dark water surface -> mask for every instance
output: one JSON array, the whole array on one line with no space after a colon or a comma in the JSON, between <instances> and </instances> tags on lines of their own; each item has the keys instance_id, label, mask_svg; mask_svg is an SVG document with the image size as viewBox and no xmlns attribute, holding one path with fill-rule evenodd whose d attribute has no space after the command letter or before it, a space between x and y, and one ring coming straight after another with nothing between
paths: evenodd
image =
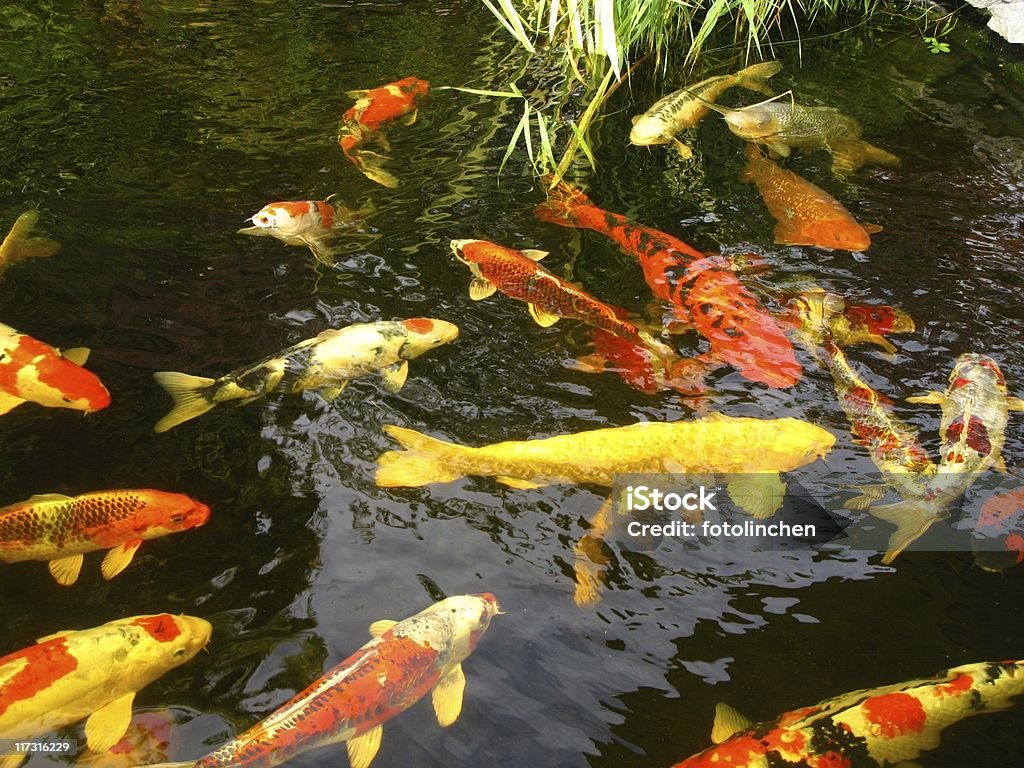
<instances>
[{"instance_id":1,"label":"dark water surface","mask_svg":"<svg viewBox=\"0 0 1024 768\"><path fill-rule=\"evenodd\" d=\"M59 347L87 346L114 404L91 416L25 405L0 423L0 505L42 494L147 486L188 493L212 506L212 520L201 529L145 544L127 572L105 583L93 554L74 588L57 587L41 563L3 566L0 655L60 629L94 626L121 616L168 611L199 615L215 625L208 652L142 690L135 709L173 708L183 723L173 732L171 759L196 758L263 717L363 643L372 620L410 616L441 596L491 590L505 608L467 664L466 706L457 724L442 731L425 702L388 723L376 766L666 766L707 746L715 701L726 701L758 720L853 689L907 680L967 662L1024 657L1024 568L993 575L976 569L970 552L904 554L889 568L873 552L761 553L724 563L668 544L649 554L616 549L609 588L597 609L579 610L573 602L572 547L601 501L600 489L564 485L523 492L481 478L411 490L375 488L374 461L393 445L380 426L396 423L473 446L649 420L683 420L693 413L673 393L645 397L616 379L568 370L586 335L571 320L542 330L517 301L468 299L469 274L448 252L450 238L481 238L552 251L545 265L638 312L651 300L638 268L603 237L540 224L530 211L540 199L519 153L496 175L520 107L452 91L433 91L414 125L389 131L400 189L387 191L359 174L336 146L338 116L352 103L343 93L415 74L433 83L501 89L517 75L517 57L476 0L443 2L6 3L0 13L0 226L33 205L42 211L41 229L64 245L60 255L11 269L0 286L0 321ZM867 138L904 159L900 170L863 169L844 183L828 174L828 154L797 155L789 166L835 194L861 220L885 225L865 255L772 245L772 221L752 186L739 183L743 147L713 118L689 137L704 153L686 164L665 148L628 147L628 118L685 81L681 73L620 89L594 137L601 168L587 190L596 203L677 235L705 250L757 251L773 269L750 279L765 289L814 281L853 300L902 305L918 322L893 361L868 346L849 351L874 385L896 399L944 384L955 356L973 350L998 359L1014 395L1024 394L1021 245L1024 228L1024 89L981 35L961 29L949 55L931 55L912 28L899 33L859 31L841 41L807 41L777 50L786 67L773 84L863 120ZM391 396L373 378L355 383L331 406L315 395L276 397L238 409L222 407L163 436L151 431L171 403L150 377L158 369L219 376L335 325L420 315L447 318L462 328L458 342L413 361L407 387ZM725 369L714 374L712 408L732 415L805 418L838 436L831 456L796 475L872 470L867 454L852 443L828 375L801 351L806 377L789 391L771 391ZM304 250L234 232L271 200L321 199L332 194L352 206L372 200L374 240L354 245L331 270ZM921 766L1024 765L1024 707L951 727ZM938 409L897 405L935 453ZM1023 460L1022 415L1011 415L1004 455L1011 468ZM294 766L337 766L346 760L338 746L296 758ZM689 335L673 339L685 353L699 348Z\"/></svg>"}]
</instances>

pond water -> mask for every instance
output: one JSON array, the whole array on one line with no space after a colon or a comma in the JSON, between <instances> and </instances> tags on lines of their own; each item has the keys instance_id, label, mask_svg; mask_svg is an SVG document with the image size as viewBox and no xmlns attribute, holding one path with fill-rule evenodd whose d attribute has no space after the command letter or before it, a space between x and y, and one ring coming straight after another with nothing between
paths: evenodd
<instances>
[{"instance_id":1,"label":"pond water","mask_svg":"<svg viewBox=\"0 0 1024 768\"><path fill-rule=\"evenodd\" d=\"M143 689L136 710L173 710L170 759L196 758L259 720L365 642L371 621L410 616L443 595L493 591L504 609L467 663L466 706L457 724L442 731L424 702L386 724L378 766L666 766L707 747L715 702L726 701L758 721L854 689L913 679L959 664L1024 656L1024 568L993 575L975 568L971 552L911 552L882 567L878 553L849 550L765 552L717 560L669 543L649 553L616 546L602 603L582 611L573 603L573 547L604 497L600 488L565 485L519 491L479 477L420 489L378 489L373 480L376 458L394 446L381 427L395 423L471 446L693 415L675 392L645 396L613 376L574 372L566 363L585 352L585 330L571 320L540 329L521 304L500 296L470 301L468 272L448 251L451 238L479 238L552 252L545 265L607 300L641 313L651 298L635 262L598 234L557 228L534 219L532 208L542 200L520 149L497 175L519 106L451 90L433 90L414 125L389 129L398 190L374 185L343 158L335 139L347 92L415 74L437 85L501 88L517 75L518 55L475 0L438 2L6 3L0 13L0 225L38 206L41 231L64 245L59 255L12 268L0 285L0 321L58 347L84 346L114 402L91 416L25 405L0 423L2 504L37 495L147 486L186 493L211 505L212 519L200 529L145 544L128 570L106 583L92 555L75 587L59 588L40 563L3 566L0 655L55 631L160 611L200 615L215 626L208 652ZM628 147L629 117L688 80L678 71L620 88L593 136L600 171L582 179L595 203L676 235L706 251L757 252L770 268L748 279L765 290L813 280L855 301L903 306L916 319L917 331L897 338L895 360L866 345L848 354L935 454L939 410L901 403L910 393L943 388L955 356L973 350L998 359L1013 395L1024 394L1021 244L1024 231L1024 94L1019 57L961 25L949 54L931 55L916 32L868 29L776 49L785 66L772 85L861 119L868 139L903 158L900 169L864 168L845 182L830 176L828 154L797 154L789 166L837 196L859 219L884 225L865 254L773 245L772 222L753 185L740 183L743 146L713 117L689 136L699 156L687 164L666 147ZM390 395L372 378L354 383L331 405L315 394L274 397L240 408L223 407L162 435L151 430L171 404L151 376L162 369L218 376L336 325L413 316L443 317L462 328L458 341L413 361L407 386ZM800 350L805 377L789 390L770 390L725 368L712 374L711 409L735 416L804 418L837 435L832 454L795 475L872 471L874 465L853 441L827 372ZM307 250L235 233L265 202L328 197L352 207L373 203L363 237L347 243L334 268L318 264ZM1024 707L952 726L921 766L1019 766L1024 749ZM1004 455L1012 468L1024 459L1021 416L1011 414ZM295 758L294 766L338 766L343 749L334 747ZM740 58L721 56L690 78L737 69ZM690 334L671 338L684 354L701 349Z\"/></svg>"}]
</instances>

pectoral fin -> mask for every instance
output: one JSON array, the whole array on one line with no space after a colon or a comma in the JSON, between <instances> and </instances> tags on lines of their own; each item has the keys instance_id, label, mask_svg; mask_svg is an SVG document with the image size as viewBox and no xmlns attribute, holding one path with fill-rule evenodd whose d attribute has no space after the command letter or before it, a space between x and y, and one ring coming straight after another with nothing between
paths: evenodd
<instances>
[{"instance_id":1,"label":"pectoral fin","mask_svg":"<svg viewBox=\"0 0 1024 768\"><path fill-rule=\"evenodd\" d=\"M371 624L369 628L369 634L374 638L381 636L383 634L389 629L397 624L399 622L393 620L383 619Z\"/></svg>"},{"instance_id":2,"label":"pectoral fin","mask_svg":"<svg viewBox=\"0 0 1024 768\"><path fill-rule=\"evenodd\" d=\"M320 394L323 399L328 402L332 402L340 396L350 382L344 381L336 385L321 389Z\"/></svg>"},{"instance_id":3,"label":"pectoral fin","mask_svg":"<svg viewBox=\"0 0 1024 768\"><path fill-rule=\"evenodd\" d=\"M721 744L735 734L745 730L753 725L752 721L727 704L719 703L716 706L714 721L711 733L711 739L714 744Z\"/></svg>"},{"instance_id":4,"label":"pectoral fin","mask_svg":"<svg viewBox=\"0 0 1024 768\"><path fill-rule=\"evenodd\" d=\"M383 378L383 386L386 392L398 392L404 385L408 377L409 365L407 360L400 363L381 369L381 374Z\"/></svg>"},{"instance_id":5,"label":"pectoral fin","mask_svg":"<svg viewBox=\"0 0 1024 768\"><path fill-rule=\"evenodd\" d=\"M784 497L785 485L777 472L766 472L739 476L727 485L727 490L734 503L758 519L770 518L780 506Z\"/></svg>"},{"instance_id":6,"label":"pectoral fin","mask_svg":"<svg viewBox=\"0 0 1024 768\"><path fill-rule=\"evenodd\" d=\"M64 586L68 586L73 584L77 581L83 561L83 556L79 554L69 556L49 561L48 568L54 579L60 584Z\"/></svg>"},{"instance_id":7,"label":"pectoral fin","mask_svg":"<svg viewBox=\"0 0 1024 768\"><path fill-rule=\"evenodd\" d=\"M131 709L135 694L130 693L115 700L93 713L86 721L85 730L87 744L90 750L100 753L106 752L122 739L131 721Z\"/></svg>"},{"instance_id":8,"label":"pectoral fin","mask_svg":"<svg viewBox=\"0 0 1024 768\"><path fill-rule=\"evenodd\" d=\"M28 758L28 753L24 754L13 754L0 757L0 768L17 768Z\"/></svg>"},{"instance_id":9,"label":"pectoral fin","mask_svg":"<svg viewBox=\"0 0 1024 768\"><path fill-rule=\"evenodd\" d=\"M432 702L438 722L441 727L448 727L456 721L461 712L466 680L460 663L434 686L432 693Z\"/></svg>"},{"instance_id":10,"label":"pectoral fin","mask_svg":"<svg viewBox=\"0 0 1024 768\"><path fill-rule=\"evenodd\" d=\"M937 391L933 391L925 395L907 397L906 402L918 404L933 404L940 405L944 402L946 398L944 393Z\"/></svg>"},{"instance_id":11,"label":"pectoral fin","mask_svg":"<svg viewBox=\"0 0 1024 768\"><path fill-rule=\"evenodd\" d=\"M350 762L352 768L368 768L379 750L382 736L382 726L378 725L370 730L346 742L347 751Z\"/></svg>"},{"instance_id":12,"label":"pectoral fin","mask_svg":"<svg viewBox=\"0 0 1024 768\"><path fill-rule=\"evenodd\" d=\"M6 414L18 406L26 402L26 401L11 394L0 392L0 415Z\"/></svg>"},{"instance_id":13,"label":"pectoral fin","mask_svg":"<svg viewBox=\"0 0 1024 768\"><path fill-rule=\"evenodd\" d=\"M1024 401L1018 398L1012 397L1007 397L1007 404L1008 410L1013 411L1024 411Z\"/></svg>"},{"instance_id":14,"label":"pectoral fin","mask_svg":"<svg viewBox=\"0 0 1024 768\"><path fill-rule=\"evenodd\" d=\"M496 476L495 480L509 487L518 489L527 490L543 487L543 485L538 483L518 478L503 476Z\"/></svg>"},{"instance_id":15,"label":"pectoral fin","mask_svg":"<svg viewBox=\"0 0 1024 768\"><path fill-rule=\"evenodd\" d=\"M882 564L889 564L905 549L913 542L924 534L938 518L934 511L914 501L905 501L870 509L872 514L897 526L897 530L891 534L888 543L888 549L882 560Z\"/></svg>"},{"instance_id":16,"label":"pectoral fin","mask_svg":"<svg viewBox=\"0 0 1024 768\"><path fill-rule=\"evenodd\" d=\"M543 327L548 327L556 323L560 318L556 315L545 310L530 302L528 306L531 316L537 324Z\"/></svg>"},{"instance_id":17,"label":"pectoral fin","mask_svg":"<svg viewBox=\"0 0 1024 768\"><path fill-rule=\"evenodd\" d=\"M889 488L889 484L883 483L884 484L854 486L854 490L860 491L860 494L847 500L843 505L844 508L854 510L866 510L874 503L881 500L886 494Z\"/></svg>"},{"instance_id":18,"label":"pectoral fin","mask_svg":"<svg viewBox=\"0 0 1024 768\"><path fill-rule=\"evenodd\" d=\"M303 238L303 241L307 246L311 252L319 262L327 266L333 266L334 262L332 255L332 251L321 239L307 238Z\"/></svg>"},{"instance_id":19,"label":"pectoral fin","mask_svg":"<svg viewBox=\"0 0 1024 768\"><path fill-rule=\"evenodd\" d=\"M474 277L471 282L469 288L469 295L472 300L477 301L485 299L489 297L495 293L497 289L496 285L485 279L480 277Z\"/></svg>"},{"instance_id":20,"label":"pectoral fin","mask_svg":"<svg viewBox=\"0 0 1024 768\"><path fill-rule=\"evenodd\" d=\"M113 549L109 550L101 565L101 572L104 579L109 580L119 574L129 565L143 540L139 539L130 542L126 542Z\"/></svg>"},{"instance_id":21,"label":"pectoral fin","mask_svg":"<svg viewBox=\"0 0 1024 768\"><path fill-rule=\"evenodd\" d=\"M413 125L416 121L418 116L418 110L413 110L410 114L402 118L400 122L404 125L409 126Z\"/></svg>"},{"instance_id":22,"label":"pectoral fin","mask_svg":"<svg viewBox=\"0 0 1024 768\"><path fill-rule=\"evenodd\" d=\"M789 157L791 153L790 147L783 142L771 140L766 140L764 143L771 151L782 157Z\"/></svg>"},{"instance_id":23,"label":"pectoral fin","mask_svg":"<svg viewBox=\"0 0 1024 768\"><path fill-rule=\"evenodd\" d=\"M346 96L354 100L358 100L364 97L368 94L368 90L362 89L363 90L357 89L344 92Z\"/></svg>"},{"instance_id":24,"label":"pectoral fin","mask_svg":"<svg viewBox=\"0 0 1024 768\"><path fill-rule=\"evenodd\" d=\"M90 354L90 349L86 347L77 347L62 351L62 356L67 360L77 365L81 366L85 365Z\"/></svg>"},{"instance_id":25,"label":"pectoral fin","mask_svg":"<svg viewBox=\"0 0 1024 768\"><path fill-rule=\"evenodd\" d=\"M533 249L525 249L520 252L528 258L535 262L540 261L550 254L548 251Z\"/></svg>"},{"instance_id":26,"label":"pectoral fin","mask_svg":"<svg viewBox=\"0 0 1024 768\"><path fill-rule=\"evenodd\" d=\"M686 160L692 159L693 155L692 149L687 145L676 138L672 138L671 141L681 159Z\"/></svg>"}]
</instances>

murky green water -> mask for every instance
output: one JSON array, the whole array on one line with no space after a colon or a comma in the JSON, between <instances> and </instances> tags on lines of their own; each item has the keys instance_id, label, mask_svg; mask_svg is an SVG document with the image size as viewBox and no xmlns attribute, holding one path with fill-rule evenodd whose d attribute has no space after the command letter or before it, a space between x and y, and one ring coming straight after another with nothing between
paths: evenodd
<instances>
[{"instance_id":1,"label":"murky green water","mask_svg":"<svg viewBox=\"0 0 1024 768\"><path fill-rule=\"evenodd\" d=\"M458 724L442 732L425 703L386 724L379 766L665 766L707 746L714 703L723 699L758 720L853 689L905 680L966 662L1022 657L1024 570L992 575L973 568L971 553L907 553L889 569L868 553L766 553L723 564L669 544L652 553L617 551L604 601L593 611L573 605L572 547L602 499L598 489L564 486L521 492L481 478L415 490L384 491L373 484L375 458L392 446L380 426L396 423L473 445L656 419L678 420L691 414L673 393L648 398L614 378L567 370L586 335L570 321L543 330L511 299L469 300L467 271L449 255L448 239L476 237L553 251L546 263L608 300L640 311L650 298L638 268L605 238L542 225L530 211L541 198L517 154L499 180L496 170L516 121L503 104L452 91L434 91L415 125L390 131L400 190L387 190L363 178L336 145L338 117L352 103L342 94L414 74L440 84L500 87L518 59L500 35L481 40L492 19L475 0L441 3L23 3L0 8L0 225L34 205L43 211L42 228L65 246L59 256L13 268L0 286L0 321L61 347L90 346L92 368L112 392L112 407L89 417L24 405L0 423L2 504L40 493L152 487L189 493L214 508L205 528L144 545L130 569L105 583L92 556L77 586L60 589L39 564L3 566L0 654L59 629L89 627L125 615L170 611L202 615L216 628L208 652L143 690L136 708L172 707L180 718L170 758L195 758L260 719L364 642L373 619L408 617L441 595L492 590L506 608L467 664L467 703ZM588 188L594 202L680 236L704 250L759 251L773 270L754 278L769 288L809 277L854 300L898 304L913 313L918 332L897 339L897 361L861 346L849 353L893 399L943 385L955 355L972 350L996 356L1015 395L1024 393L1020 260L1024 217L1024 88L1003 70L1021 66L962 29L950 55L932 56L916 35L864 32L837 41L810 41L777 51L786 66L774 83L863 120L867 138L904 158L900 170L865 169L844 184L829 176L827 154L797 156L791 167L835 194L859 219L885 225L865 255L771 245L772 221L752 186L738 183L743 150L716 119L696 131L706 156L686 165L666 150L626 147L629 119L663 92L642 79L619 91L595 138L602 168ZM356 382L331 406L314 395L275 398L240 409L223 408L161 436L150 431L170 403L150 377L157 369L219 375L338 324L417 315L444 317L463 329L459 342L414 361L406 388L389 396L374 381ZM333 195L352 206L372 200L374 240L343 255L334 271L317 265L306 250L233 233L266 202ZM713 408L733 415L805 417L839 436L829 460L804 471L871 471L866 454L853 444L827 374L801 352L806 378L789 391L769 391L723 369L714 376ZM1024 745L1024 707L952 727L922 766L1018 766ZM937 410L898 405L931 450L937 448ZM1012 467L1024 459L1020 416L1012 416L1004 455ZM342 749L298 757L295 766L338 765Z\"/></svg>"}]
</instances>

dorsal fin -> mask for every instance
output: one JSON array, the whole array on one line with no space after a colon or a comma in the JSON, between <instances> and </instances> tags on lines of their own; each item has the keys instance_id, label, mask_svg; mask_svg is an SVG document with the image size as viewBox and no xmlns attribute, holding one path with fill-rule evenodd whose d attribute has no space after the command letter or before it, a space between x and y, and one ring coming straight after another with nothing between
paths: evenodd
<instances>
[{"instance_id":1,"label":"dorsal fin","mask_svg":"<svg viewBox=\"0 0 1024 768\"><path fill-rule=\"evenodd\" d=\"M716 705L715 716L711 734L712 743L720 744L739 732L745 730L753 725L752 721L727 704L721 702Z\"/></svg>"}]
</instances>

